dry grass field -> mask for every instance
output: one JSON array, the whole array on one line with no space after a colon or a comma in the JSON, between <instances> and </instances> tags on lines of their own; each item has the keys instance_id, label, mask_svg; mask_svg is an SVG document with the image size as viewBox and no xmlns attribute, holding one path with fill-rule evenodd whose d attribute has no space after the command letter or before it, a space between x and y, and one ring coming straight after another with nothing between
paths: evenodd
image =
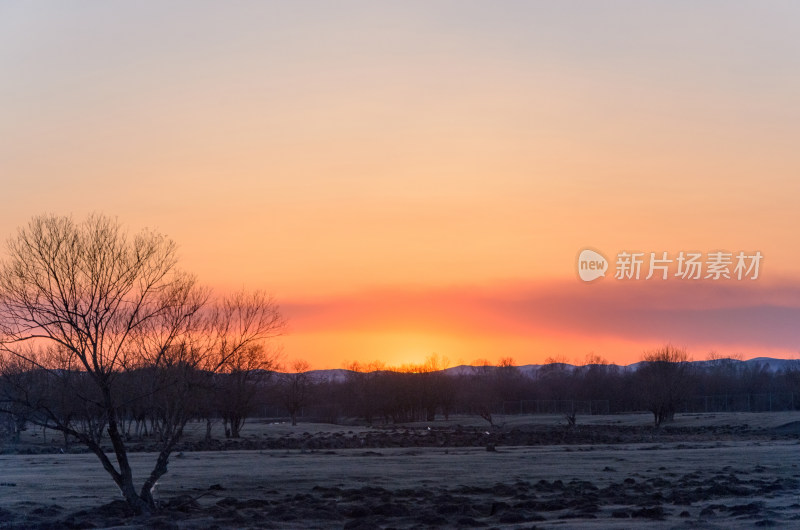
<instances>
[{"instance_id":1,"label":"dry grass field","mask_svg":"<svg viewBox=\"0 0 800 530\"><path fill-rule=\"evenodd\" d=\"M613 528L716 528L795 527L800 524L800 413L751 414L680 415L673 424L656 432L647 415L581 417L572 431L556 416L509 416L498 419L502 427L490 432L481 421L471 418L387 428L374 428L313 424L290 425L255 422L245 429L246 440L212 451L197 449L205 426L195 426L185 447L171 459L170 470L155 490L164 510L147 518L130 518L113 484L92 454L17 454L6 445L0 458L0 528L52 527L269 528ZM144 473L155 457L151 452L133 454L134 469ZM36 452L39 433L27 433L23 452ZM588 437L601 442L582 443ZM490 442L497 450L486 451Z\"/></svg>"}]
</instances>

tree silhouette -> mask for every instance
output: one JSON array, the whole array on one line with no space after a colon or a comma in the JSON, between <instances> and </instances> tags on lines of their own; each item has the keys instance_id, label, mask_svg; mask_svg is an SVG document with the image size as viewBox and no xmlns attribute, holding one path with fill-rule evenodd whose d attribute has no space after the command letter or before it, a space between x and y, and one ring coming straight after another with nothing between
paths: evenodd
<instances>
[{"instance_id":1,"label":"tree silhouette","mask_svg":"<svg viewBox=\"0 0 800 530\"><path fill-rule=\"evenodd\" d=\"M646 408L653 413L655 426L659 426L666 421L672 421L679 405L687 398L690 381L690 364L686 350L667 345L644 354L642 362L636 373L640 394Z\"/></svg>"},{"instance_id":2,"label":"tree silhouette","mask_svg":"<svg viewBox=\"0 0 800 530\"><path fill-rule=\"evenodd\" d=\"M197 415L194 403L208 378L204 374L226 370L239 353L280 333L284 325L276 304L265 295L235 295L217 301L190 276L177 268L176 244L162 235L146 230L130 237L115 220L95 214L78 224L69 217L37 216L8 242L8 258L0 264L0 350L2 354L3 396L0 407L27 411L30 421L73 437L94 453L133 509L142 513L154 508L152 490L157 480L167 471L168 460L188 421ZM159 442L156 463L139 490L135 486L123 429L134 409L146 407ZM22 374L35 374L40 380L36 385L22 380ZM106 436L113 456L106 453ZM137 376L137 385L129 384Z\"/></svg>"},{"instance_id":3,"label":"tree silhouette","mask_svg":"<svg viewBox=\"0 0 800 530\"><path fill-rule=\"evenodd\" d=\"M306 361L300 360L296 360L292 364L290 373L282 374L280 384L280 390L282 399L285 406L290 415L293 427L297 425L297 417L304 407L308 406L312 400L314 388L317 383L309 372L310 366Z\"/></svg>"}]
</instances>

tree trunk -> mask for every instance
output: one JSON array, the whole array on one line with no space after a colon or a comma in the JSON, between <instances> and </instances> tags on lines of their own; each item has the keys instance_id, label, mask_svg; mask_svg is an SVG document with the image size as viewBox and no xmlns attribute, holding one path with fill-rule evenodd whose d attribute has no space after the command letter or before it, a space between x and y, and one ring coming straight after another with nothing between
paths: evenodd
<instances>
[{"instance_id":1,"label":"tree trunk","mask_svg":"<svg viewBox=\"0 0 800 530\"><path fill-rule=\"evenodd\" d=\"M133 484L132 474L128 465L128 474L118 471L100 446L92 440L85 437L81 437L81 441L97 456L104 468L111 476L128 504L137 514L148 513L151 511L152 505L149 504L138 495ZM126 464L128 459L125 459Z\"/></svg>"},{"instance_id":2,"label":"tree trunk","mask_svg":"<svg viewBox=\"0 0 800 530\"><path fill-rule=\"evenodd\" d=\"M147 513L153 508L152 499L146 500L137 495L133 482L133 476L124 441L118 426L118 421L110 389L106 384L102 386L102 390L108 425L107 430L117 461L119 471L114 470L109 460L108 464L113 472L109 471L129 505L138 513ZM101 460L108 471L106 464L107 458L100 447L96 446L96 451L102 452Z\"/></svg>"},{"instance_id":3,"label":"tree trunk","mask_svg":"<svg viewBox=\"0 0 800 530\"><path fill-rule=\"evenodd\" d=\"M142 487L140 494L141 499L149 506L153 507L156 505L152 495L152 492L159 478L165 474L168 470L168 461L172 448L174 442L170 441L164 449L159 454L155 467Z\"/></svg>"},{"instance_id":4,"label":"tree trunk","mask_svg":"<svg viewBox=\"0 0 800 530\"><path fill-rule=\"evenodd\" d=\"M244 423L244 419L238 415L234 415L231 419L231 437L236 439L240 438L240 431Z\"/></svg>"}]
</instances>

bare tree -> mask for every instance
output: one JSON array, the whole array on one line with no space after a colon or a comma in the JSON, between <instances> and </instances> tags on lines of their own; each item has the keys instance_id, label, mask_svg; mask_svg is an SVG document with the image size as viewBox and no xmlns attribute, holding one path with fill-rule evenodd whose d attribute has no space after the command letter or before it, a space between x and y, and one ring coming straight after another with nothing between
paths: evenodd
<instances>
[{"instance_id":1,"label":"bare tree","mask_svg":"<svg viewBox=\"0 0 800 530\"><path fill-rule=\"evenodd\" d=\"M239 438L241 430L249 416L253 414L257 395L262 388L264 383L271 377L276 357L272 352L266 351L262 344L256 344L250 347L243 349L228 362L225 366L224 372L217 376L217 406L223 421L226 437Z\"/></svg>"},{"instance_id":2,"label":"bare tree","mask_svg":"<svg viewBox=\"0 0 800 530\"><path fill-rule=\"evenodd\" d=\"M347 372L345 384L348 388L349 405L353 412L364 419L370 426L378 412L380 401L385 398L385 392L381 385L381 377L386 371L385 365L380 361L364 364L355 361L344 365Z\"/></svg>"},{"instance_id":3,"label":"bare tree","mask_svg":"<svg viewBox=\"0 0 800 530\"><path fill-rule=\"evenodd\" d=\"M313 392L316 382L313 377L309 372L310 364L303 360L295 360L292 364L291 368L292 372L288 373L282 374L280 383L281 395L285 406L290 415L293 427L297 425L297 415L301 412L303 408L309 405L313 396Z\"/></svg>"},{"instance_id":4,"label":"bare tree","mask_svg":"<svg viewBox=\"0 0 800 530\"><path fill-rule=\"evenodd\" d=\"M194 416L193 398L206 380L201 374L223 370L236 353L253 344L267 340L281 330L282 322L275 305L260 305L258 296L231 312L230 298L218 304L210 303L210 292L199 287L194 278L177 269L176 244L162 235L146 230L130 238L115 220L95 214L80 224L68 217L38 216L8 241L8 258L0 264L0 348L6 369L16 358L23 372L41 373L56 394L40 387L12 384L19 371L3 369L4 388L11 388L0 404L4 409L10 404L30 410L36 424L60 431L85 445L96 455L134 511L147 512L155 506L152 491L157 480L166 472L169 456L182 435L185 424ZM159 447L155 465L137 492L122 427L132 404L147 400L151 405ZM68 415L56 405L65 392L76 402ZM145 375L133 396L128 383L133 374ZM106 435L114 457L103 446Z\"/></svg>"},{"instance_id":5,"label":"bare tree","mask_svg":"<svg viewBox=\"0 0 800 530\"><path fill-rule=\"evenodd\" d=\"M286 323L272 297L260 291L250 293L242 291L226 297L209 311L209 326L203 338L208 342L201 349L210 353L202 358L200 365L204 372L215 373L213 389L199 399L204 410L202 415L207 421L207 438L210 437L210 417L215 409L222 416L226 437L238 438L248 416L253 413L257 395L263 384L271 377L280 355L279 349L265 342L283 333ZM207 396L213 392L215 397L210 404Z\"/></svg>"},{"instance_id":6,"label":"bare tree","mask_svg":"<svg viewBox=\"0 0 800 530\"><path fill-rule=\"evenodd\" d=\"M470 377L470 393L468 399L471 408L482 418L488 422L490 426L495 427L494 419L492 409L498 399L496 393L497 388L495 374L496 368L486 359L478 359L473 362Z\"/></svg>"},{"instance_id":7,"label":"bare tree","mask_svg":"<svg viewBox=\"0 0 800 530\"><path fill-rule=\"evenodd\" d=\"M644 401L644 406L654 414L654 422L657 427L667 421L672 421L679 405L687 398L690 382L690 364L687 352L682 348L676 348L670 344L643 354L642 362L637 370L636 375L639 385L639 391Z\"/></svg>"},{"instance_id":8,"label":"bare tree","mask_svg":"<svg viewBox=\"0 0 800 530\"><path fill-rule=\"evenodd\" d=\"M431 391L434 396L435 406L440 409L444 417L445 421L449 420L450 413L454 407L456 400L456 386L454 383L454 377L444 371L450 366L450 362L448 358L434 353L425 359L425 365L430 375L428 377L432 380L428 382L432 387ZM433 420L428 413L428 421Z\"/></svg>"},{"instance_id":9,"label":"bare tree","mask_svg":"<svg viewBox=\"0 0 800 530\"><path fill-rule=\"evenodd\" d=\"M443 400L441 394L443 390L442 379L446 376L442 372L450 362L445 358L433 353L425 358L424 363L405 365L394 371L405 374L411 396L410 410L412 419L417 419L417 415L426 421L434 421L436 416L436 410L441 407Z\"/></svg>"}]
</instances>

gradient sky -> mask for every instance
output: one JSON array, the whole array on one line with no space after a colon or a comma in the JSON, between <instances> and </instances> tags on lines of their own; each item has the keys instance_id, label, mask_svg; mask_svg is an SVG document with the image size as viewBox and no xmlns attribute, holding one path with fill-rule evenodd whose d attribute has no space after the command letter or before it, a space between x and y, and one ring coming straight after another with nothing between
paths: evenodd
<instances>
[{"instance_id":1,"label":"gradient sky","mask_svg":"<svg viewBox=\"0 0 800 530\"><path fill-rule=\"evenodd\" d=\"M196 1L76 2L0 1L0 237L6 238L35 214L106 212L135 230L148 225L179 242L183 266L215 289L264 288L275 294L291 320L291 333L282 340L287 359L304 358L316 368L338 368L348 361L418 362L433 352L455 363L511 356L521 365L559 356L578 361L591 352L621 363L635 362L644 350L672 341L700 360L709 353L795 357L800 349L800 210L800 32L800 4L793 2L479 2L430 0L415 2L218 2ZM609 277L587 285L576 278L576 256L585 247L599 249L611 260L620 251L760 251L764 257L757 281L619 281Z\"/></svg>"}]
</instances>

